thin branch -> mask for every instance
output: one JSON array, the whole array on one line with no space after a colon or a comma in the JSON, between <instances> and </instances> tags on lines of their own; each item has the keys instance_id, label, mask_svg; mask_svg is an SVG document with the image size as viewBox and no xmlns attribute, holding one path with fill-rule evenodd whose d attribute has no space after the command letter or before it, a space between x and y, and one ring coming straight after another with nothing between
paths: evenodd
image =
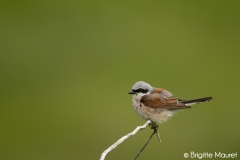
<instances>
[{"instance_id":1,"label":"thin branch","mask_svg":"<svg viewBox=\"0 0 240 160\"><path fill-rule=\"evenodd\" d=\"M152 137L155 133L155 129L154 131L150 136L148 140L140 151L139 151L134 159L134 160L138 159L137 158L140 154L145 148L150 141Z\"/></svg>"},{"instance_id":2,"label":"thin branch","mask_svg":"<svg viewBox=\"0 0 240 160\"><path fill-rule=\"evenodd\" d=\"M135 160L136 160L141 153L145 148L150 141L153 135L156 134L159 140L160 143L161 141L160 136L157 129L158 129L158 125L155 123L151 123L151 129L153 129L154 130L152 134L150 136L148 140L140 151L139 151L134 159Z\"/></svg>"},{"instance_id":3,"label":"thin branch","mask_svg":"<svg viewBox=\"0 0 240 160\"><path fill-rule=\"evenodd\" d=\"M151 125L151 121L149 119L143 126L139 126L132 132L126 135L121 138L115 143L107 149L101 154L100 160L104 160L107 154L115 148L125 140L134 135L140 130L145 129L150 123Z\"/></svg>"},{"instance_id":4,"label":"thin branch","mask_svg":"<svg viewBox=\"0 0 240 160\"><path fill-rule=\"evenodd\" d=\"M161 143L161 139L159 134L158 131L158 125L155 123L151 123L151 130L152 128L154 130L154 134L155 132L158 138L160 143Z\"/></svg>"}]
</instances>

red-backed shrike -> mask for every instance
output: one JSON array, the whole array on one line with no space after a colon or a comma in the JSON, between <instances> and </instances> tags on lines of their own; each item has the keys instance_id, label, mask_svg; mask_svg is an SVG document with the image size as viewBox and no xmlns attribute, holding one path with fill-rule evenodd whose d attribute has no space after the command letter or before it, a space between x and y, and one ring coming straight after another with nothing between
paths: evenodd
<instances>
[{"instance_id":1,"label":"red-backed shrike","mask_svg":"<svg viewBox=\"0 0 240 160\"><path fill-rule=\"evenodd\" d=\"M142 81L138 81L140 82L135 83L132 88L129 94L133 94L133 97L132 104L135 110L139 116L146 120L150 120L154 123L159 122L157 123L162 123L166 121L170 117L180 109L191 108L190 106L196 104L209 101L212 100L212 97L208 97L191 100L182 100L175 97L174 97L172 93L164 89L160 88L155 88L148 84L148 83Z\"/></svg>"}]
</instances>

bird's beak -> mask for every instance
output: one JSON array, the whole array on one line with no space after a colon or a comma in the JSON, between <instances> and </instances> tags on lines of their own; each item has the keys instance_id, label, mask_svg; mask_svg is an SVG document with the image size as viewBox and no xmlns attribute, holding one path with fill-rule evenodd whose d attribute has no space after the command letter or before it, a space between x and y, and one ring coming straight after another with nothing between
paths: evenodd
<instances>
[{"instance_id":1,"label":"bird's beak","mask_svg":"<svg viewBox=\"0 0 240 160\"><path fill-rule=\"evenodd\" d=\"M131 90L131 91L127 93L129 94L135 94L137 93Z\"/></svg>"}]
</instances>

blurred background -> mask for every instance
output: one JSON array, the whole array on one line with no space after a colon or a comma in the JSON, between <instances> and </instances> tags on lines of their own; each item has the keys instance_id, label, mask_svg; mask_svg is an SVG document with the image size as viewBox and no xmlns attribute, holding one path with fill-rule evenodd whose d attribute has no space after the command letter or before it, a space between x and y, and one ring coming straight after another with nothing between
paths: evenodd
<instances>
[{"instance_id":1,"label":"blurred background","mask_svg":"<svg viewBox=\"0 0 240 160\"><path fill-rule=\"evenodd\" d=\"M209 96L213 96L214 100L183 111L176 115L167 122L159 126L159 130L162 140L160 145L155 135L138 159L184 159L183 154L192 152L207 152L240 153L240 115L239 94L240 88L240 1L189 1L78 1L74 0L64 1L27 0L17 1L0 1L0 94L0 160L60 160L99 159L102 152L124 135L134 130L136 126L146 123L136 115L131 104L132 96L127 94L135 82L142 80L147 82L154 86L168 89L176 96L183 99L191 99ZM148 127L123 143L107 155L106 159L120 160L125 159L133 159L153 131Z\"/></svg>"}]
</instances>

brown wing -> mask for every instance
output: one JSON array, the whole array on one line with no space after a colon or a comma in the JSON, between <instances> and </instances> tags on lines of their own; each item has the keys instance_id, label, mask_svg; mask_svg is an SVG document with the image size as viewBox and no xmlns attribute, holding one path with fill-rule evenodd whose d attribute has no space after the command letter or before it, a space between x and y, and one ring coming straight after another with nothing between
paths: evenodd
<instances>
[{"instance_id":1,"label":"brown wing","mask_svg":"<svg viewBox=\"0 0 240 160\"><path fill-rule=\"evenodd\" d=\"M153 94L160 94L163 98L167 98L174 97L172 93L167 90L160 88L154 88L154 90L150 93Z\"/></svg>"},{"instance_id":2,"label":"brown wing","mask_svg":"<svg viewBox=\"0 0 240 160\"><path fill-rule=\"evenodd\" d=\"M175 110L179 109L190 108L189 106L185 106L185 104L179 102L177 98L172 96L167 98L167 97L163 95L158 93L156 93L152 94L144 95L141 99L141 104L142 102L144 106L146 106L157 109L160 108L170 110Z\"/></svg>"}]
</instances>

